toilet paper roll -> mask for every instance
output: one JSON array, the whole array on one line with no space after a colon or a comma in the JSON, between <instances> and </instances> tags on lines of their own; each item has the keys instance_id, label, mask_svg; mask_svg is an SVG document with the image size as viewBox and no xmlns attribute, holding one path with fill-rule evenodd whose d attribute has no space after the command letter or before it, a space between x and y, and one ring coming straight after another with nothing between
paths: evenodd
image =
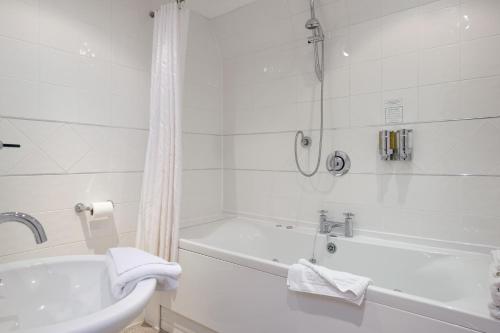
<instances>
[{"instance_id":1,"label":"toilet paper roll","mask_svg":"<svg viewBox=\"0 0 500 333\"><path fill-rule=\"evenodd\" d=\"M100 202L92 203L91 208L92 206L91 212L91 216L95 219L99 219L108 217L112 216L114 208L114 204L110 201L106 201L104 202Z\"/></svg>"}]
</instances>

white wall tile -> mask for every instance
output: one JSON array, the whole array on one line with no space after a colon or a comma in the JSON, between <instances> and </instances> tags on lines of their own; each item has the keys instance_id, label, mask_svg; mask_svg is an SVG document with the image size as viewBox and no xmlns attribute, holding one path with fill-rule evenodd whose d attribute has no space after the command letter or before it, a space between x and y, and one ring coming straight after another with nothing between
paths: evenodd
<instances>
[{"instance_id":1,"label":"white wall tile","mask_svg":"<svg viewBox=\"0 0 500 333\"><path fill-rule=\"evenodd\" d=\"M378 60L374 61L370 61L357 64L353 64L351 67L351 95L371 93L376 92L381 90L382 86L382 65L381 61Z\"/></svg>"},{"instance_id":2,"label":"white wall tile","mask_svg":"<svg viewBox=\"0 0 500 333\"><path fill-rule=\"evenodd\" d=\"M420 4L420 0L383 0L382 3L383 10L383 14L385 15L411 8L416 7Z\"/></svg>"},{"instance_id":3,"label":"white wall tile","mask_svg":"<svg viewBox=\"0 0 500 333\"><path fill-rule=\"evenodd\" d=\"M402 55L384 59L382 66L383 70L383 89L388 90L405 88L417 86L418 84L418 53L410 53Z\"/></svg>"},{"instance_id":4,"label":"white wall tile","mask_svg":"<svg viewBox=\"0 0 500 333\"><path fill-rule=\"evenodd\" d=\"M358 62L377 59L381 57L382 53L381 20L379 19L374 20L354 25L350 27L350 58L352 62Z\"/></svg>"},{"instance_id":5,"label":"white wall tile","mask_svg":"<svg viewBox=\"0 0 500 333\"><path fill-rule=\"evenodd\" d=\"M78 103L76 119L77 122L91 124L112 125L112 98L108 91L88 90L78 91ZM138 127L145 128L143 119L147 117L146 109L141 109L140 112L141 116L130 121L121 123L114 123L113 125L128 127Z\"/></svg>"},{"instance_id":6,"label":"white wall tile","mask_svg":"<svg viewBox=\"0 0 500 333\"><path fill-rule=\"evenodd\" d=\"M283 109L280 119L274 119L271 124L275 124L273 128L274 132L282 123L287 124L287 128L283 128L283 130L298 129L319 129L320 125L321 106L319 101L314 102L309 102L299 103L296 107L296 117L294 117L295 106L291 105ZM348 97L341 97L343 98L327 99L324 102L324 112L323 116L324 124L324 128L343 128L349 126L349 107L350 103ZM267 118L271 118L273 116L268 115Z\"/></svg>"},{"instance_id":7,"label":"white wall tile","mask_svg":"<svg viewBox=\"0 0 500 333\"><path fill-rule=\"evenodd\" d=\"M288 77L270 82L260 83L255 85L255 92L254 99L255 107L268 107L293 102L297 100L298 83L296 77Z\"/></svg>"},{"instance_id":8,"label":"white wall tile","mask_svg":"<svg viewBox=\"0 0 500 333\"><path fill-rule=\"evenodd\" d=\"M352 24L357 23L371 19L381 16L382 12L382 0L352 0L348 2L349 13L350 23Z\"/></svg>"},{"instance_id":9,"label":"white wall tile","mask_svg":"<svg viewBox=\"0 0 500 333\"><path fill-rule=\"evenodd\" d=\"M500 101L497 97L500 92L500 77L496 76L496 77L461 81L461 94L460 94L462 103L461 107L463 118L469 118L492 117L500 115Z\"/></svg>"},{"instance_id":10,"label":"white wall tile","mask_svg":"<svg viewBox=\"0 0 500 333\"><path fill-rule=\"evenodd\" d=\"M457 82L435 85L421 87L419 91L419 120L424 121L432 121L441 120L458 119L463 116L460 103L461 94L460 83ZM464 113L472 111L471 110Z\"/></svg>"},{"instance_id":11,"label":"white wall tile","mask_svg":"<svg viewBox=\"0 0 500 333\"><path fill-rule=\"evenodd\" d=\"M382 46L383 56L386 57L417 50L419 37L420 25L419 17L417 9L411 9L387 16L382 19Z\"/></svg>"},{"instance_id":12,"label":"white wall tile","mask_svg":"<svg viewBox=\"0 0 500 333\"><path fill-rule=\"evenodd\" d=\"M35 156L43 155L30 141L23 133L20 129L16 127L12 121L4 119L0 121L0 126L2 133L3 140L8 143L12 142L20 144L25 149L14 149L4 150L0 158L1 163L0 172L5 175L15 173L15 169L22 168L26 163L34 161L25 161L31 155L37 155ZM46 163L34 163L37 169L49 170L54 172L61 171L57 166L52 165L48 167ZM41 158L42 162L47 158Z\"/></svg>"},{"instance_id":13,"label":"white wall tile","mask_svg":"<svg viewBox=\"0 0 500 333\"><path fill-rule=\"evenodd\" d=\"M181 215L182 225L187 225L190 223L195 222L199 223L207 220L205 219L220 216L222 205L222 170L192 170L184 172L183 177L182 206Z\"/></svg>"},{"instance_id":14,"label":"white wall tile","mask_svg":"<svg viewBox=\"0 0 500 333\"><path fill-rule=\"evenodd\" d=\"M460 9L458 5L450 7L440 8L434 11L435 3L432 8L426 8L425 6L421 13L420 26L420 44L422 48L427 48L451 44L458 42L460 35Z\"/></svg>"},{"instance_id":15,"label":"white wall tile","mask_svg":"<svg viewBox=\"0 0 500 333\"><path fill-rule=\"evenodd\" d=\"M419 81L421 85L434 84L443 82L456 81L460 79L460 50L458 45L452 45L443 47L426 50L423 50L420 56L419 77Z\"/></svg>"},{"instance_id":16,"label":"white wall tile","mask_svg":"<svg viewBox=\"0 0 500 333\"><path fill-rule=\"evenodd\" d=\"M33 118L49 120L70 121L75 121L78 108L78 96L77 92L74 88L63 86L41 83L39 89L39 110L37 115Z\"/></svg>"},{"instance_id":17,"label":"white wall tile","mask_svg":"<svg viewBox=\"0 0 500 333\"><path fill-rule=\"evenodd\" d=\"M183 168L188 170L193 169L210 169L221 168L222 160L222 144L221 137L217 135L187 134L183 134Z\"/></svg>"},{"instance_id":18,"label":"white wall tile","mask_svg":"<svg viewBox=\"0 0 500 333\"><path fill-rule=\"evenodd\" d=\"M232 169L239 168L243 169L274 170L292 170L294 165L292 154L289 154L293 143L294 133L273 133L262 135L248 135L226 136L223 139L224 155L224 168L228 168ZM262 144L268 145L264 150Z\"/></svg>"},{"instance_id":19,"label":"white wall tile","mask_svg":"<svg viewBox=\"0 0 500 333\"><path fill-rule=\"evenodd\" d=\"M494 35L500 33L500 3L495 0L464 0L462 3L462 12L463 16L462 21L462 34L464 39L467 40L475 39L481 37Z\"/></svg>"},{"instance_id":20,"label":"white wall tile","mask_svg":"<svg viewBox=\"0 0 500 333\"><path fill-rule=\"evenodd\" d=\"M183 117L183 127L184 131L191 132L200 133L217 134L222 132L222 122L221 107L212 110L208 109L200 108L191 108L185 107Z\"/></svg>"},{"instance_id":21,"label":"white wall tile","mask_svg":"<svg viewBox=\"0 0 500 333\"><path fill-rule=\"evenodd\" d=\"M16 80L8 78L0 78L0 114L4 116L25 117L37 117L39 108L38 102L39 98L39 87L37 83L21 80Z\"/></svg>"},{"instance_id":22,"label":"white wall tile","mask_svg":"<svg viewBox=\"0 0 500 333\"><path fill-rule=\"evenodd\" d=\"M38 42L38 33L39 19L38 6L37 2L30 3L25 1L11 0L5 0L0 3L0 35L22 40L34 42Z\"/></svg>"},{"instance_id":23,"label":"white wall tile","mask_svg":"<svg viewBox=\"0 0 500 333\"><path fill-rule=\"evenodd\" d=\"M328 41L325 45L325 55L326 63L325 68L336 68L346 66L350 63L351 44L348 27L345 27L334 31L327 34ZM306 61L310 68L311 64L311 56L308 54L307 59L303 59L303 61ZM309 46L308 48L310 51L311 49Z\"/></svg>"},{"instance_id":24,"label":"white wall tile","mask_svg":"<svg viewBox=\"0 0 500 333\"><path fill-rule=\"evenodd\" d=\"M53 48L41 46L40 49L40 81L46 83L58 85L64 85L74 87L78 79L78 56L68 52L62 51Z\"/></svg>"},{"instance_id":25,"label":"white wall tile","mask_svg":"<svg viewBox=\"0 0 500 333\"><path fill-rule=\"evenodd\" d=\"M150 1L106 0L77 1L55 0L13 1L7 0L0 4L0 118L2 140L22 144L21 149L5 151L0 155L0 187L10 190L1 192L0 211L20 210L33 214L41 219L49 235L49 242L36 248L29 233L15 225L7 227L0 251L0 260L4 261L48 255L102 253L110 246L133 245L138 203L140 196L147 136L149 132L135 128L147 128L149 108L149 68L152 34L152 21L147 14L152 9ZM95 202L110 199L117 203L115 218L100 224L90 225L79 221L72 208L76 202Z\"/></svg>"},{"instance_id":26,"label":"white wall tile","mask_svg":"<svg viewBox=\"0 0 500 333\"><path fill-rule=\"evenodd\" d=\"M332 31L347 26L349 23L349 19L357 19L362 17L365 13L358 12L354 13L354 10L357 10L357 6L353 11L349 6L351 4L347 1L342 1L328 0L321 3L322 6L317 11L319 19L323 22L325 29ZM350 13L353 13L351 16Z\"/></svg>"},{"instance_id":27,"label":"white wall tile","mask_svg":"<svg viewBox=\"0 0 500 333\"><path fill-rule=\"evenodd\" d=\"M222 208L222 148L223 96L228 91L234 91L238 94L231 100L225 100L225 106L232 110L242 104L246 100L251 107L254 103L252 91L247 91L244 83L265 82L285 76L288 63L278 56L287 54L286 50L261 54L259 65L262 72L258 73L256 57L242 57L231 59L223 64L221 52L213 30L218 25L193 12L190 18L190 28L188 40L186 66L186 76L184 89L183 126L183 186L181 205L181 222L182 226L207 222L220 217ZM248 129L250 124L240 122L236 117L232 117L234 126L243 126ZM242 22L230 22L236 24L231 29L237 29ZM269 9L275 14L279 14L276 8ZM231 86L222 85L226 82L234 82ZM274 97L268 97L271 102ZM230 122L230 118L223 120ZM227 45L223 41L222 46ZM255 41L250 44L256 45ZM225 70L223 75L223 65Z\"/></svg>"},{"instance_id":28,"label":"white wall tile","mask_svg":"<svg viewBox=\"0 0 500 333\"><path fill-rule=\"evenodd\" d=\"M497 56L500 51L500 36L497 36L465 42L462 44L461 68L462 78L466 79L485 76L498 75L500 74L500 58Z\"/></svg>"},{"instance_id":29,"label":"white wall tile","mask_svg":"<svg viewBox=\"0 0 500 333\"><path fill-rule=\"evenodd\" d=\"M2 51L0 54L0 76L4 76L36 82L38 79L38 62L39 56L38 46L34 44L11 39L0 37L0 48Z\"/></svg>"},{"instance_id":30,"label":"white wall tile","mask_svg":"<svg viewBox=\"0 0 500 333\"><path fill-rule=\"evenodd\" d=\"M227 171L224 178L224 189L230 195L225 204L225 209L229 211L238 211L253 214L261 214L296 220L311 220L315 218L314 208L346 207L348 201L353 203L348 205L356 213L363 210L374 211L376 203L383 203L376 212L384 217L386 222L378 227L387 232L406 232L411 229L420 236L438 235L442 239L454 241L466 241L469 237L469 230L459 228L454 224L462 222L455 220L465 215L460 206L469 199L478 204L474 206L476 213L486 206L491 207L488 203L494 201L497 194L494 190L496 185L486 186L494 192L482 193L482 187L487 184L477 177L464 178L466 183L449 177L397 176L350 175L343 178L333 178L327 175L321 175L322 180L317 182L301 178L291 173L283 173L244 171ZM478 237L484 244L494 244L498 241L490 235L483 234ZM425 219L445 224L442 228L435 228L435 223L422 223ZM319 183L329 189L321 195L319 193ZM427 191L429 187L438 188L438 191ZM498 212L487 211L484 216L493 213L497 216ZM481 200L489 194L489 201ZM363 223L360 215L356 223ZM373 228L374 222L366 225ZM417 220L412 220L411 216L417 216ZM462 197L462 193L467 193L467 197ZM408 218L412 224L406 224ZM388 185L382 187L381 182ZM449 230L455 230L451 234Z\"/></svg>"},{"instance_id":31,"label":"white wall tile","mask_svg":"<svg viewBox=\"0 0 500 333\"><path fill-rule=\"evenodd\" d=\"M285 22L276 23L277 33L259 43L255 38L274 26L267 21L259 28L254 27L267 2L261 0L249 8L244 7L214 20L217 37L221 41L224 60L223 123L224 140L224 208L229 211L315 222L317 209L331 207L338 211L350 209L358 213L358 225L365 229L456 241L499 244L490 234L498 229L498 215L492 201L485 200L487 214L477 213L478 206L463 195L463 190L481 191L481 179L497 178L500 162L487 154L498 144L496 120L479 118L498 116L498 84L497 55L496 1L425 0L335 1L322 2L317 11L326 31L325 126L334 130L325 130L324 147L346 150L350 155L352 163L351 175L335 179L324 173L308 180L298 175L293 156L294 130L301 129L313 137L313 148L307 151L299 150L299 159L307 170L313 168L317 152L319 117L319 85L313 71L313 51L304 42L309 33L303 26L309 15L307 3L288 0L288 14L284 12L279 20L289 20L294 41L290 41ZM402 127L384 125L384 101L399 99L404 107L403 122L415 130L414 159L411 163L385 163L378 158L376 136L380 129ZM477 174L496 177L460 177L461 174ZM468 151L473 151L473 160L463 159Z\"/></svg>"},{"instance_id":32,"label":"white wall tile","mask_svg":"<svg viewBox=\"0 0 500 333\"><path fill-rule=\"evenodd\" d=\"M345 66L346 67L340 67L334 70L325 73L325 79L324 77L325 87L325 98L336 98L349 96L350 82L350 74L349 67Z\"/></svg>"},{"instance_id":33,"label":"white wall tile","mask_svg":"<svg viewBox=\"0 0 500 333\"><path fill-rule=\"evenodd\" d=\"M192 82L187 82L186 85L190 88L185 90L184 104L186 107L214 109L218 108L221 103L221 99L220 88L205 84Z\"/></svg>"},{"instance_id":34,"label":"white wall tile","mask_svg":"<svg viewBox=\"0 0 500 333\"><path fill-rule=\"evenodd\" d=\"M372 94L356 95L351 97L351 119L351 126L364 126L371 125L380 124L384 123L384 119L382 109L382 98L381 93L374 93Z\"/></svg>"}]
</instances>

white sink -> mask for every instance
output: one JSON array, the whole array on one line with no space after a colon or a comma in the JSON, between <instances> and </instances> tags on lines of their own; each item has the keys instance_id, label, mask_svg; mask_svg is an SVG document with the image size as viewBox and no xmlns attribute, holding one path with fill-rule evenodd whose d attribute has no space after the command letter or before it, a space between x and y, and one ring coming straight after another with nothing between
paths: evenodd
<instances>
[{"instance_id":1,"label":"white sink","mask_svg":"<svg viewBox=\"0 0 500 333\"><path fill-rule=\"evenodd\" d=\"M35 333L116 333L125 327L136 317L141 313L154 291L157 280L151 279L140 282L132 293L120 301L116 299L111 294L104 256L68 256L17 262L0 265L0 332Z\"/></svg>"}]
</instances>

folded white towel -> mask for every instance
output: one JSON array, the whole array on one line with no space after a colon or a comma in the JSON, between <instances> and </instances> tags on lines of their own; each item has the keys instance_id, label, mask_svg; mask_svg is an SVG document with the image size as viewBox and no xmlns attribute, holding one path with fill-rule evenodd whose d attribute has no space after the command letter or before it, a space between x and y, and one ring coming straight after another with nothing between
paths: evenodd
<instances>
[{"instance_id":1,"label":"folded white towel","mask_svg":"<svg viewBox=\"0 0 500 333\"><path fill-rule=\"evenodd\" d=\"M500 306L496 306L495 304L491 303L490 303L488 307L489 307L490 315L495 318L498 319L500 319Z\"/></svg>"},{"instance_id":2,"label":"folded white towel","mask_svg":"<svg viewBox=\"0 0 500 333\"><path fill-rule=\"evenodd\" d=\"M177 288L177 282L178 278L181 273L181 267L176 263L170 263L161 258L155 256L135 248L123 247L125 248L112 248L108 250L106 260L111 286L111 290L114 297L120 299L128 295L140 281L154 277L157 281L157 290L168 290Z\"/></svg>"},{"instance_id":3,"label":"folded white towel","mask_svg":"<svg viewBox=\"0 0 500 333\"><path fill-rule=\"evenodd\" d=\"M288 273L287 285L290 290L334 297L353 303L359 306L363 301L368 286L371 282L371 279L354 275L349 273L331 270L321 266L315 265L302 258L297 264L290 266Z\"/></svg>"}]
</instances>

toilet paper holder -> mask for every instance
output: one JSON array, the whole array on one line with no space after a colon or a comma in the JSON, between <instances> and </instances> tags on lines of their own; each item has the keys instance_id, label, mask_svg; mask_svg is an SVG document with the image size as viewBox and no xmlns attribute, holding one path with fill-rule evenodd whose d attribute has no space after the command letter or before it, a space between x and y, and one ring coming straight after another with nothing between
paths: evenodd
<instances>
[{"instance_id":1,"label":"toilet paper holder","mask_svg":"<svg viewBox=\"0 0 500 333\"><path fill-rule=\"evenodd\" d=\"M82 203L77 203L74 208L76 213L81 213L87 211L92 212L92 208L90 205L86 205ZM114 208L115 205L114 202L111 200L107 200L109 203L110 201Z\"/></svg>"}]
</instances>

